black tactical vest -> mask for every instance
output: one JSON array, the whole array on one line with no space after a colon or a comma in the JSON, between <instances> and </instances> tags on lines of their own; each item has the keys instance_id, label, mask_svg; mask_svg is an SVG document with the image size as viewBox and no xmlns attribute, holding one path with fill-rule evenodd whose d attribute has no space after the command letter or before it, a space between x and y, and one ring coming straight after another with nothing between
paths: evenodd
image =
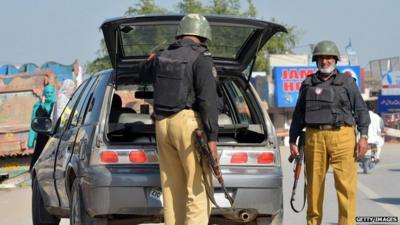
<instances>
[{"instance_id":1,"label":"black tactical vest","mask_svg":"<svg viewBox=\"0 0 400 225\"><path fill-rule=\"evenodd\" d=\"M167 49L159 53L157 57L157 61L154 88L154 108L156 115L160 115L169 116L185 108L191 108L195 101L195 95L193 85L193 72L192 67L198 56L208 49L197 44L187 44L180 42L176 42Z\"/></svg>"},{"instance_id":2,"label":"black tactical vest","mask_svg":"<svg viewBox=\"0 0 400 225\"><path fill-rule=\"evenodd\" d=\"M327 124L335 126L341 126L344 122L343 118L344 114L343 107L347 107L347 105L343 99L343 94L341 94L345 92L343 85L343 81L342 76L338 76L331 80L316 84L312 82L311 77L302 84L306 85L305 92L305 123L308 125L318 125Z\"/></svg>"}]
</instances>

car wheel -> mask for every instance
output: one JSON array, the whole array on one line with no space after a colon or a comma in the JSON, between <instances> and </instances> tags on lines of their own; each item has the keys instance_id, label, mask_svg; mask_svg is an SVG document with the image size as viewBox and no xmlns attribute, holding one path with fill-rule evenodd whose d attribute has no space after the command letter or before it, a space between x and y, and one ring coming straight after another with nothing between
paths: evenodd
<instances>
[{"instance_id":1,"label":"car wheel","mask_svg":"<svg viewBox=\"0 0 400 225\"><path fill-rule=\"evenodd\" d=\"M70 225L107 225L107 220L105 219L98 219L90 217L87 213L84 204L82 196L82 192L80 188L79 181L78 179L75 179L73 183L71 191L70 208Z\"/></svg>"},{"instance_id":2,"label":"car wheel","mask_svg":"<svg viewBox=\"0 0 400 225\"><path fill-rule=\"evenodd\" d=\"M33 225L58 225L60 221L60 219L48 213L44 206L44 204L40 191L38 182L36 178L37 177L34 177L32 183L32 217Z\"/></svg>"}]
</instances>

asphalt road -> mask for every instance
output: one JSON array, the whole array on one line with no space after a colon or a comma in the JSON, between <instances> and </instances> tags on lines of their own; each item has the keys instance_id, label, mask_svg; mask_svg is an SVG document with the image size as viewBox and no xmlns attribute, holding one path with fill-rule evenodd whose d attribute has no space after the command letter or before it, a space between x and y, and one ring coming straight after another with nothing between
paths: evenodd
<instances>
[{"instance_id":1,"label":"asphalt road","mask_svg":"<svg viewBox=\"0 0 400 225\"><path fill-rule=\"evenodd\" d=\"M395 216L400 220L400 144L386 144L381 155L381 161L371 174L365 175L360 169L358 175L358 202L357 216ZM30 187L19 187L21 188L4 189L0 189L0 225L31 225L31 191ZM285 210L284 217L284 225L291 225L306 224L305 215L305 210L298 214L293 212L290 207L289 200L291 193L293 178L292 165L287 162L288 152L288 148L282 146L282 157L284 177L284 206ZM323 224L333 225L337 223L337 201L334 186L333 175L330 169L326 179L326 185ZM302 182L301 180L298 187L296 204L300 204L302 200ZM365 222L360 224L366 225L369 224L400 224L400 222L394 223L369 223ZM63 219L61 223L63 225L69 224L68 219Z\"/></svg>"}]
</instances>

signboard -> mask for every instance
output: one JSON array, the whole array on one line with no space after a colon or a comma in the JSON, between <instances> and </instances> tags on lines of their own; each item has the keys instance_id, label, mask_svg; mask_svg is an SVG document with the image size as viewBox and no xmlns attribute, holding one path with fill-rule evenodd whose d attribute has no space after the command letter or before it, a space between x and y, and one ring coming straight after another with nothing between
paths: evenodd
<instances>
[{"instance_id":1,"label":"signboard","mask_svg":"<svg viewBox=\"0 0 400 225\"><path fill-rule=\"evenodd\" d=\"M382 95L400 95L400 71L388 71L382 75Z\"/></svg>"},{"instance_id":2,"label":"signboard","mask_svg":"<svg viewBox=\"0 0 400 225\"><path fill-rule=\"evenodd\" d=\"M317 67L313 66L287 66L283 67L274 67L273 72L275 88L275 106L281 108L286 108L295 107L297 101L298 95L299 90L302 82L307 76L317 71ZM360 67L358 66L338 66L337 69L343 73L344 73L355 78L357 83L357 85L361 90Z\"/></svg>"},{"instance_id":3,"label":"signboard","mask_svg":"<svg viewBox=\"0 0 400 225\"><path fill-rule=\"evenodd\" d=\"M379 96L378 97L378 112L383 113L389 113L400 112L400 95L391 96L387 96L381 95Z\"/></svg>"}]
</instances>

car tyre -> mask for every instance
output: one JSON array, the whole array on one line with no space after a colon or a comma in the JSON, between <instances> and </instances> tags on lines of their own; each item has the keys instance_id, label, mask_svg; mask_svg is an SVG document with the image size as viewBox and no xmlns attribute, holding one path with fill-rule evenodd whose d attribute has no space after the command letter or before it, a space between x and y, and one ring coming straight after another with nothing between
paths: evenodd
<instances>
[{"instance_id":1,"label":"car tyre","mask_svg":"<svg viewBox=\"0 0 400 225\"><path fill-rule=\"evenodd\" d=\"M32 183L32 219L33 225L59 225L60 219L60 218L54 216L48 213L44 206L44 204L40 191L38 182L36 178L37 177L34 177Z\"/></svg>"},{"instance_id":2,"label":"car tyre","mask_svg":"<svg viewBox=\"0 0 400 225\"><path fill-rule=\"evenodd\" d=\"M80 190L79 180L75 179L73 183L71 191L70 208L70 225L107 225L107 220L105 219L98 219L90 217L87 213L85 208L81 189Z\"/></svg>"}]
</instances>

